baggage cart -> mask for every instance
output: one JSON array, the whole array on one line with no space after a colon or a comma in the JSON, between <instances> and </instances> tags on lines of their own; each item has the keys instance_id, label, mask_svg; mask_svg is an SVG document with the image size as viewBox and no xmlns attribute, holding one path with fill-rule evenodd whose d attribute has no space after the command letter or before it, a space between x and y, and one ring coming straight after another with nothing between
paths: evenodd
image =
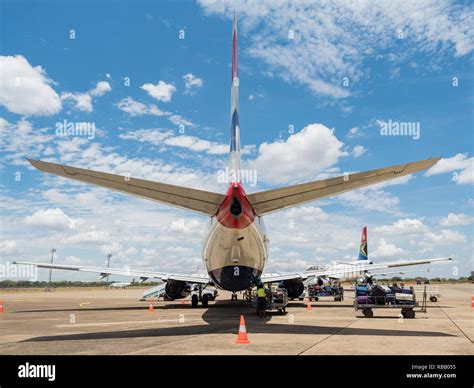
<instances>
[{"instance_id":1,"label":"baggage cart","mask_svg":"<svg viewBox=\"0 0 474 388\"><path fill-rule=\"evenodd\" d=\"M318 301L322 297L331 297L335 301L340 301L344 300L344 289L340 285L334 286L326 286L308 285L308 297L309 301Z\"/></svg>"},{"instance_id":2,"label":"baggage cart","mask_svg":"<svg viewBox=\"0 0 474 388\"><path fill-rule=\"evenodd\" d=\"M421 295L425 294L426 292L426 295L432 303L433 302L437 302L441 295L439 291L439 289L438 285L434 285L427 284L423 285L416 285L413 287L416 294Z\"/></svg>"},{"instance_id":3,"label":"baggage cart","mask_svg":"<svg viewBox=\"0 0 474 388\"><path fill-rule=\"evenodd\" d=\"M288 293L286 289L282 288L277 288L268 292L267 297L267 306L266 311L277 310L280 315L286 312L286 307L288 304ZM253 305L256 309L257 305L257 297L255 294L253 301Z\"/></svg>"},{"instance_id":4,"label":"baggage cart","mask_svg":"<svg viewBox=\"0 0 474 388\"><path fill-rule=\"evenodd\" d=\"M419 306L416 300L415 293L412 286L410 289L411 293L407 293L405 288L404 292L395 292L397 293L382 296L372 295L357 295L357 287L355 294L354 307L355 311L362 310L363 315L368 318L374 317L373 309L383 308L396 309L400 309L400 312L403 318L407 318L411 319L415 318L415 312L414 308Z\"/></svg>"}]
</instances>

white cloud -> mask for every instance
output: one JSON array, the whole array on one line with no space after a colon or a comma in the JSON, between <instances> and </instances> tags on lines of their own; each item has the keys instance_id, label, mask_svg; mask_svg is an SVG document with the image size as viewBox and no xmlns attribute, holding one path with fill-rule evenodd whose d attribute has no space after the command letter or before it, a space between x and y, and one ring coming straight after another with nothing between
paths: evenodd
<instances>
[{"instance_id":1,"label":"white cloud","mask_svg":"<svg viewBox=\"0 0 474 388\"><path fill-rule=\"evenodd\" d=\"M474 183L474 157L468 157L468 153L464 154L459 153L454 156L450 158L443 158L439 160L436 164L427 171L425 175L428 176L451 172L456 172L453 176L452 180L459 184L470 184Z\"/></svg>"},{"instance_id":2,"label":"white cloud","mask_svg":"<svg viewBox=\"0 0 474 388\"><path fill-rule=\"evenodd\" d=\"M87 93L77 93L65 92L61 94L61 100L66 101L72 101L74 108L80 111L89 112L93 112L92 97Z\"/></svg>"},{"instance_id":3,"label":"white cloud","mask_svg":"<svg viewBox=\"0 0 474 388\"><path fill-rule=\"evenodd\" d=\"M359 136L360 134L360 128L358 127L354 127L350 129L349 129L347 133L347 137L349 138L353 138Z\"/></svg>"},{"instance_id":4,"label":"white cloud","mask_svg":"<svg viewBox=\"0 0 474 388\"><path fill-rule=\"evenodd\" d=\"M260 93L256 93L254 94L250 94L248 98L249 100L253 100L257 98L263 98L264 96L264 95Z\"/></svg>"},{"instance_id":5,"label":"white cloud","mask_svg":"<svg viewBox=\"0 0 474 388\"><path fill-rule=\"evenodd\" d=\"M87 92L81 93L65 92L61 93L61 100L66 101L72 101L74 109L81 111L88 112L93 112L92 97L99 97L110 91L111 91L111 85L106 81L99 81L95 87Z\"/></svg>"},{"instance_id":6,"label":"white cloud","mask_svg":"<svg viewBox=\"0 0 474 388\"><path fill-rule=\"evenodd\" d=\"M409 234L422 233L427 231L427 227L421 219L414 219L407 218L403 219L399 219L392 224L379 227L375 228L374 231L389 234L405 234L403 235Z\"/></svg>"},{"instance_id":7,"label":"white cloud","mask_svg":"<svg viewBox=\"0 0 474 388\"><path fill-rule=\"evenodd\" d=\"M429 232L425 234L426 240L431 243L453 243L462 242L466 241L466 236L460 232L444 229L439 233L437 234L433 232Z\"/></svg>"},{"instance_id":8,"label":"white cloud","mask_svg":"<svg viewBox=\"0 0 474 388\"><path fill-rule=\"evenodd\" d=\"M166 116L167 115L170 122L177 126L192 127L196 126L195 125L194 123L189 120L184 118L181 116L177 114L170 114L170 112L166 112Z\"/></svg>"},{"instance_id":9,"label":"white cloud","mask_svg":"<svg viewBox=\"0 0 474 388\"><path fill-rule=\"evenodd\" d=\"M345 205L348 205L358 209L388 213L396 215L400 214L398 207L400 201L398 197L394 196L389 193L382 190L371 187L367 187L347 192L339 195L337 199Z\"/></svg>"},{"instance_id":10,"label":"white cloud","mask_svg":"<svg viewBox=\"0 0 474 388\"><path fill-rule=\"evenodd\" d=\"M31 122L21 118L16 124L11 123L0 117L0 137L2 140L2 149L4 153L3 160L13 165L29 165L25 158L26 157L32 158L36 157L46 150L48 146L55 136L48 134L48 128L34 128Z\"/></svg>"},{"instance_id":11,"label":"white cloud","mask_svg":"<svg viewBox=\"0 0 474 388\"><path fill-rule=\"evenodd\" d=\"M203 229L203 224L195 219L191 219L187 220L183 219L179 219L179 220L174 221L171 223L170 230L175 232L186 233L196 233Z\"/></svg>"},{"instance_id":12,"label":"white cloud","mask_svg":"<svg viewBox=\"0 0 474 388\"><path fill-rule=\"evenodd\" d=\"M64 229L69 227L74 224L74 220L69 217L59 208L55 208L53 209L39 210L35 212L30 216L26 217L25 223L30 226L51 228L54 229Z\"/></svg>"},{"instance_id":13,"label":"white cloud","mask_svg":"<svg viewBox=\"0 0 474 388\"><path fill-rule=\"evenodd\" d=\"M65 203L69 201L69 197L68 196L57 189L53 188L43 192L43 196L45 199L54 203Z\"/></svg>"},{"instance_id":14,"label":"white cloud","mask_svg":"<svg viewBox=\"0 0 474 388\"><path fill-rule=\"evenodd\" d=\"M8 255L14 253L18 250L18 247L16 241L12 240L5 240L0 243L0 253L4 255Z\"/></svg>"},{"instance_id":15,"label":"white cloud","mask_svg":"<svg viewBox=\"0 0 474 388\"><path fill-rule=\"evenodd\" d=\"M265 71L278 76L288 82L302 84L315 94L340 98L349 96L349 88L342 86L343 77L348 77L351 86L369 73L368 62L374 59L374 53L380 50L384 52L397 51L396 61L392 58L382 58L394 69L399 62L409 61L420 52L429 54L433 60L441 61L449 55L462 56L472 52L474 45L473 33L469 26L473 24L474 13L468 5L453 4L440 0L429 0L412 2L397 0L388 2L346 1L314 2L306 1L288 2L271 0L232 2L222 2L211 0L198 0L207 14L218 14L232 19L235 10L243 31L248 37L250 46L246 51L252 56L267 64ZM404 51L400 53L398 35L400 28L404 35Z\"/></svg>"},{"instance_id":16,"label":"white cloud","mask_svg":"<svg viewBox=\"0 0 474 388\"><path fill-rule=\"evenodd\" d=\"M352 153L352 155L356 158L357 158L363 155L367 150L366 148L361 145L357 145L353 148Z\"/></svg>"},{"instance_id":17,"label":"white cloud","mask_svg":"<svg viewBox=\"0 0 474 388\"><path fill-rule=\"evenodd\" d=\"M152 97L158 100L158 101L167 102L171 101L172 94L176 91L176 87L172 84L168 84L161 80L155 85L151 83L147 83L143 84L140 88L144 90Z\"/></svg>"},{"instance_id":18,"label":"white cloud","mask_svg":"<svg viewBox=\"0 0 474 388\"><path fill-rule=\"evenodd\" d=\"M126 97L119 101L116 105L119 109L127 113L132 117L137 116L149 115L156 116L163 116L167 118L171 123L177 126L190 127L195 127L196 125L191 121L179 115L172 112L167 111L163 111L154 104L145 104L137 101L130 97Z\"/></svg>"},{"instance_id":19,"label":"white cloud","mask_svg":"<svg viewBox=\"0 0 474 388\"><path fill-rule=\"evenodd\" d=\"M122 245L118 242L116 241L114 241L110 244L102 245L100 248L101 252L105 255L110 254L115 255L119 253L122 249Z\"/></svg>"},{"instance_id":20,"label":"white cloud","mask_svg":"<svg viewBox=\"0 0 474 388\"><path fill-rule=\"evenodd\" d=\"M447 217L442 219L440 222L440 225L445 226L449 226L466 225L470 224L474 221L474 217L469 216L465 214L460 213L460 214L449 213Z\"/></svg>"},{"instance_id":21,"label":"white cloud","mask_svg":"<svg viewBox=\"0 0 474 388\"><path fill-rule=\"evenodd\" d=\"M193 92L192 88L201 88L203 85L203 81L202 79L197 77L191 73L190 73L183 75L183 78L185 82L185 94L192 94Z\"/></svg>"},{"instance_id":22,"label":"white cloud","mask_svg":"<svg viewBox=\"0 0 474 388\"><path fill-rule=\"evenodd\" d=\"M130 97L126 97L119 101L116 105L119 109L127 113L131 116L153 115L156 116L163 116L164 114L156 105L152 104L144 104L135 100Z\"/></svg>"},{"instance_id":23,"label":"white cloud","mask_svg":"<svg viewBox=\"0 0 474 388\"><path fill-rule=\"evenodd\" d=\"M194 136L182 135L175 136L173 132L169 130L161 129L141 129L133 131L129 131L123 134L119 135L120 138L128 140L135 140L141 142L146 142L155 145L163 145L188 149L197 152L204 152L211 155L221 155L229 152L229 145L205 140Z\"/></svg>"},{"instance_id":24,"label":"white cloud","mask_svg":"<svg viewBox=\"0 0 474 388\"><path fill-rule=\"evenodd\" d=\"M282 212L282 215L285 219L292 220L295 222L306 221L317 221L326 220L330 217L326 212L319 207L309 206L299 206Z\"/></svg>"},{"instance_id":25,"label":"white cloud","mask_svg":"<svg viewBox=\"0 0 474 388\"><path fill-rule=\"evenodd\" d=\"M142 252L145 259L149 259L153 258L157 256L157 253L156 249L150 248L152 249L146 248L142 248Z\"/></svg>"},{"instance_id":26,"label":"white cloud","mask_svg":"<svg viewBox=\"0 0 474 388\"><path fill-rule=\"evenodd\" d=\"M99 97L104 95L106 93L111 91L112 90L110 84L106 81L101 81L97 83L96 87L90 90L89 93L93 96Z\"/></svg>"},{"instance_id":27,"label":"white cloud","mask_svg":"<svg viewBox=\"0 0 474 388\"><path fill-rule=\"evenodd\" d=\"M379 257L390 257L397 256L403 254L404 250L398 247L397 248L394 244L388 243L387 243L385 239L380 239L379 243L378 244L372 254L372 256L376 258Z\"/></svg>"},{"instance_id":28,"label":"white cloud","mask_svg":"<svg viewBox=\"0 0 474 388\"><path fill-rule=\"evenodd\" d=\"M108 232L104 231L94 230L83 232L79 232L79 231L75 234L71 236L64 239L62 243L75 245L80 244L90 244L94 245L99 244L103 244L109 240L109 236Z\"/></svg>"},{"instance_id":29,"label":"white cloud","mask_svg":"<svg viewBox=\"0 0 474 388\"><path fill-rule=\"evenodd\" d=\"M172 137L165 140L164 144L172 146L181 147L189 149L196 152L205 152L209 154L218 155L225 154L229 152L229 146L226 144L221 144L201 139L193 136L182 135L180 136Z\"/></svg>"},{"instance_id":30,"label":"white cloud","mask_svg":"<svg viewBox=\"0 0 474 388\"><path fill-rule=\"evenodd\" d=\"M53 81L47 78L45 70L40 66L32 67L22 55L15 56L0 56L0 105L4 106L10 112L22 115L42 115L49 116L58 113L61 109L61 101L58 95L51 86Z\"/></svg>"},{"instance_id":31,"label":"white cloud","mask_svg":"<svg viewBox=\"0 0 474 388\"><path fill-rule=\"evenodd\" d=\"M474 184L474 158L470 158L470 163L464 170L460 171L457 177L453 177L453 180L458 184Z\"/></svg>"},{"instance_id":32,"label":"white cloud","mask_svg":"<svg viewBox=\"0 0 474 388\"><path fill-rule=\"evenodd\" d=\"M280 184L295 181L302 181L314 177L316 173L335 164L341 156L346 156L347 154L343 149L343 143L337 139L332 130L321 124L310 124L299 132L292 135L285 141L279 140L272 143L263 143L259 146L258 157L249 163L258 170L259 178L269 183Z\"/></svg>"}]
</instances>

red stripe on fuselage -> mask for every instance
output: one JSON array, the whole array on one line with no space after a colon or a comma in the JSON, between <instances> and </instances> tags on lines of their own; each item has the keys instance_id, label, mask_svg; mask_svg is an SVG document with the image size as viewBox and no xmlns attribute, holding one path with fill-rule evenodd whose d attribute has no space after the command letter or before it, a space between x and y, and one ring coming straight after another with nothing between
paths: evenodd
<instances>
[{"instance_id":1,"label":"red stripe on fuselage","mask_svg":"<svg viewBox=\"0 0 474 388\"><path fill-rule=\"evenodd\" d=\"M255 216L254 211L247 198L247 196L243 188L240 183L232 183L228 190L227 190L225 198L218 211L216 217L219 223L228 228L237 229L242 229L247 227L253 223ZM239 215L232 214L231 207L234 200L236 200L240 203L242 210Z\"/></svg>"}]
</instances>

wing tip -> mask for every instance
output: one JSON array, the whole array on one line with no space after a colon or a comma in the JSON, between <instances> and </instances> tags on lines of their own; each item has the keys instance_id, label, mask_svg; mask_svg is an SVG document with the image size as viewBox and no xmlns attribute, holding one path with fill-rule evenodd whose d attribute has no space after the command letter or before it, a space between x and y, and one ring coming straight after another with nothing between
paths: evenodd
<instances>
[{"instance_id":1,"label":"wing tip","mask_svg":"<svg viewBox=\"0 0 474 388\"><path fill-rule=\"evenodd\" d=\"M43 162L39 160L27 158L25 159L34 167L39 170L41 170L41 167Z\"/></svg>"}]
</instances>

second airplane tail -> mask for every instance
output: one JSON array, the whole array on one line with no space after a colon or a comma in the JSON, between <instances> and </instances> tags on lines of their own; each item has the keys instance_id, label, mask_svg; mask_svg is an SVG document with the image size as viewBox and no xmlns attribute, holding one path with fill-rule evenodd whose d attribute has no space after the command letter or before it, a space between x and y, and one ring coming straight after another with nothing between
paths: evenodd
<instances>
[{"instance_id":1,"label":"second airplane tail","mask_svg":"<svg viewBox=\"0 0 474 388\"><path fill-rule=\"evenodd\" d=\"M367 235L367 228L365 225L362 230L361 242L359 252L358 260L368 260L368 254Z\"/></svg>"}]
</instances>

